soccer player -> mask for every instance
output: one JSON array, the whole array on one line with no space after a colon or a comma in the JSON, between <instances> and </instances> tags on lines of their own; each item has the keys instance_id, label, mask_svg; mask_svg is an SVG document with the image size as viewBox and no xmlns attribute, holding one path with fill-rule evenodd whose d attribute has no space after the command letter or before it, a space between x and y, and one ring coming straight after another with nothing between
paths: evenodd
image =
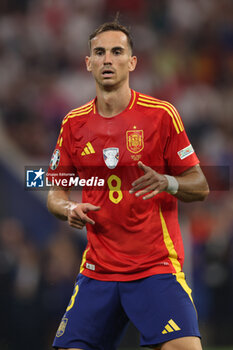
<instances>
[{"instance_id":1,"label":"soccer player","mask_svg":"<svg viewBox=\"0 0 233 350\"><path fill-rule=\"evenodd\" d=\"M177 199L187 202L202 200L209 194L208 185L200 167L198 159L186 135L182 121L177 111L170 103L136 92L129 87L129 74L136 68L137 58L132 54L133 46L131 36L127 28L116 22L102 24L89 38L90 56L86 57L87 70L92 73L96 86L96 98L83 106L72 110L64 118L48 174L50 181L54 175L57 179L66 177L65 173L77 175L81 178L87 179L93 176L106 180L103 187L83 187L82 204L71 200L69 189L61 186L50 190L48 196L48 209L57 217L67 221L70 226L80 229L86 226L88 242L71 298L56 334L53 346L58 349L115 350L130 319L140 332L140 345L155 349L170 350L200 350L201 346L196 313L190 289L186 282L182 268L184 257L183 245L177 217Z\"/></svg>"}]
</instances>

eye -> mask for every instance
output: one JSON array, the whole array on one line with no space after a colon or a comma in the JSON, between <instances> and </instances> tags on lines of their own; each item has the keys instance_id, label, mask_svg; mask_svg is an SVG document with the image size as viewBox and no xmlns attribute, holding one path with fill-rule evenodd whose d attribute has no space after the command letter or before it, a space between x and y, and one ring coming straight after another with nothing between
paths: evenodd
<instances>
[{"instance_id":1,"label":"eye","mask_svg":"<svg viewBox=\"0 0 233 350\"><path fill-rule=\"evenodd\" d=\"M101 56L102 54L103 56L103 51L97 51L97 55Z\"/></svg>"},{"instance_id":2,"label":"eye","mask_svg":"<svg viewBox=\"0 0 233 350\"><path fill-rule=\"evenodd\" d=\"M98 50L95 50L95 54L98 56L102 56L104 54L104 50L100 49L96 49Z\"/></svg>"},{"instance_id":3,"label":"eye","mask_svg":"<svg viewBox=\"0 0 233 350\"><path fill-rule=\"evenodd\" d=\"M120 55L122 54L122 49L118 48L117 48L113 50L114 55L117 55L115 56Z\"/></svg>"}]
</instances>

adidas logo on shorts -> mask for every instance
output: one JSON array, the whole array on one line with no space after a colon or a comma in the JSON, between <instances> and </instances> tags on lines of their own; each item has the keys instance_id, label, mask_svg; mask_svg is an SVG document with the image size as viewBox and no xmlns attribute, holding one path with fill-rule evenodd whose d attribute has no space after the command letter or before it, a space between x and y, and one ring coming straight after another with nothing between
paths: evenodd
<instances>
[{"instance_id":1,"label":"adidas logo on shorts","mask_svg":"<svg viewBox=\"0 0 233 350\"><path fill-rule=\"evenodd\" d=\"M179 326L171 319L170 319L162 332L162 334L170 333L172 332L181 330Z\"/></svg>"}]
</instances>

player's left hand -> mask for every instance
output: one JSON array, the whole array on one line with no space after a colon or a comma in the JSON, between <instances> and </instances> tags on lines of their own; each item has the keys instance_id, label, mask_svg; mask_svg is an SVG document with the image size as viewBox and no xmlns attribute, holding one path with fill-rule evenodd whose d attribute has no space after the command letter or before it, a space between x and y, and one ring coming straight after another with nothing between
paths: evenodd
<instances>
[{"instance_id":1,"label":"player's left hand","mask_svg":"<svg viewBox=\"0 0 233 350\"><path fill-rule=\"evenodd\" d=\"M144 195L143 200L149 199L153 197L159 193L167 189L168 183L167 178L163 175L158 173L154 170L148 166L147 166L140 161L138 163L138 167L143 170L145 174L136 180L132 183L132 187L129 192L132 194L132 193L136 193L135 196L138 197ZM150 193L146 195L145 196L146 193Z\"/></svg>"}]
</instances>

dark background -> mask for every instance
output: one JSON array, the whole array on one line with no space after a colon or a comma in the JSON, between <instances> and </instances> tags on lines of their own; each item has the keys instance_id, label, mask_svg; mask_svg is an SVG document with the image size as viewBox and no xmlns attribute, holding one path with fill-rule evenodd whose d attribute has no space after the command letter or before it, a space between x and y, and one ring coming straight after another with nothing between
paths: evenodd
<instances>
[{"instance_id":1,"label":"dark background","mask_svg":"<svg viewBox=\"0 0 233 350\"><path fill-rule=\"evenodd\" d=\"M87 40L90 33L101 23L113 19L119 10L121 22L131 27L138 61L137 69L131 76L131 85L135 90L169 101L177 107L183 119L187 133L200 159L212 188L211 195L204 203L180 204L180 219L186 254L185 270L194 295L204 344L211 346L233 345L232 319L233 309L233 198L232 194L233 126L233 0L138 0L127 1L95 0L40 0L2 1L0 5L0 184L1 188L0 229L0 350L51 349L51 343L63 312L69 300L86 242L85 232L72 230L66 224L53 218L46 209L46 191L25 191L25 167L48 165L57 137L62 119L68 111L92 99L95 95L95 87L92 78L85 68L84 58L88 53ZM137 346L138 334L131 326L121 346ZM80 198L80 193L76 193L75 198Z\"/></svg>"}]
</instances>

